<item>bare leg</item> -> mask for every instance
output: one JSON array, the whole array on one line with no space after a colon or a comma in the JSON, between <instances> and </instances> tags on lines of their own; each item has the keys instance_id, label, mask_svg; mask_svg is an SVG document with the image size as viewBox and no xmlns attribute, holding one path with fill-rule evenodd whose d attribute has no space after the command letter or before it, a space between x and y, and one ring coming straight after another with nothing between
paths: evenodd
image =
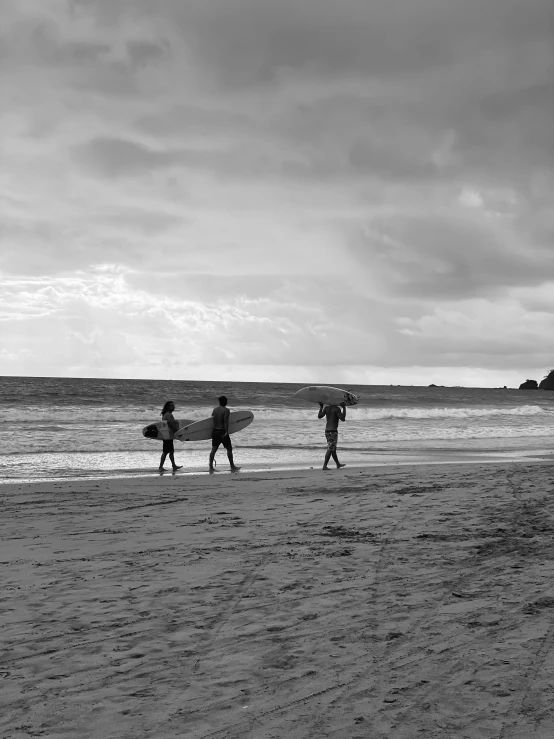
<instances>
[{"instance_id":1,"label":"bare leg","mask_svg":"<svg viewBox=\"0 0 554 739\"><path fill-rule=\"evenodd\" d=\"M165 460L167 456L167 452L163 452L161 456L159 467L159 471L162 471Z\"/></svg>"},{"instance_id":2,"label":"bare leg","mask_svg":"<svg viewBox=\"0 0 554 739\"><path fill-rule=\"evenodd\" d=\"M336 464L337 468L338 469L345 466L345 465L340 463L338 459L336 451L332 451L334 452L331 452L331 455Z\"/></svg>"},{"instance_id":3,"label":"bare leg","mask_svg":"<svg viewBox=\"0 0 554 739\"><path fill-rule=\"evenodd\" d=\"M212 447L209 457L209 468L210 472L214 472L214 463L215 455L217 451L217 447L213 446Z\"/></svg>"},{"instance_id":4,"label":"bare leg","mask_svg":"<svg viewBox=\"0 0 554 739\"><path fill-rule=\"evenodd\" d=\"M240 469L240 467L236 466L234 463L233 454L232 449L227 449L227 454L228 458L231 468L232 471L236 471Z\"/></svg>"},{"instance_id":5,"label":"bare leg","mask_svg":"<svg viewBox=\"0 0 554 739\"><path fill-rule=\"evenodd\" d=\"M328 463L330 459L331 455L331 451L329 450L326 451L323 468L325 470L329 469L328 468Z\"/></svg>"},{"instance_id":6,"label":"bare leg","mask_svg":"<svg viewBox=\"0 0 554 739\"><path fill-rule=\"evenodd\" d=\"M175 471L182 468L182 466L177 466L175 462L174 455L174 453L170 452L169 455L170 460L172 464L173 470L174 471Z\"/></svg>"}]
</instances>

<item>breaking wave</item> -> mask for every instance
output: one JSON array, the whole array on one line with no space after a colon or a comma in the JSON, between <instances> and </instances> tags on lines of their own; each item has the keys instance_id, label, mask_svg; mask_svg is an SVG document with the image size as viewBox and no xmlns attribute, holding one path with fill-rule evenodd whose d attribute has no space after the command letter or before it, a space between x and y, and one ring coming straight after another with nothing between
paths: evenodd
<instances>
[{"instance_id":1,"label":"breaking wave","mask_svg":"<svg viewBox=\"0 0 554 739\"><path fill-rule=\"evenodd\" d=\"M23 418L19 409L7 409L1 414L4 422L46 427L61 424L94 424L103 423L140 424L145 425L159 420L159 410L144 408L113 409L115 408L93 408L65 407L44 409L30 408ZM552 415L553 411L534 405L510 407L363 407L359 406L347 408L347 420L352 421L370 421L392 419L420 420L425 419L465 419L510 416L522 417ZM302 408L234 407L230 410L252 410L257 422L285 421L287 422L310 421L317 417L317 407L309 409ZM175 411L175 418L198 420L211 416L212 406L191 409L185 408Z\"/></svg>"}]
</instances>

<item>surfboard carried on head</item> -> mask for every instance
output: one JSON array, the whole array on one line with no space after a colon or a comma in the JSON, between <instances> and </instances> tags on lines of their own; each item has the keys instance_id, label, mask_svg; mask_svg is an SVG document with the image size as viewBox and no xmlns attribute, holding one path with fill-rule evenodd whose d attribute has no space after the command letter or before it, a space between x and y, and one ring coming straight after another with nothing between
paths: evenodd
<instances>
[{"instance_id":1,"label":"surfboard carried on head","mask_svg":"<svg viewBox=\"0 0 554 739\"><path fill-rule=\"evenodd\" d=\"M349 391L334 387L328 386L308 386L296 392L295 397L309 402L320 403L324 405L339 405L343 403L348 406L352 406L359 403L358 397Z\"/></svg>"},{"instance_id":2,"label":"surfboard carried on head","mask_svg":"<svg viewBox=\"0 0 554 739\"><path fill-rule=\"evenodd\" d=\"M168 421L161 421L150 424L142 429L143 437L162 441L171 439L171 430L168 425ZM176 421L180 428L189 425L194 422L190 419L184 419L182 420L176 420Z\"/></svg>"},{"instance_id":3,"label":"surfboard carried on head","mask_svg":"<svg viewBox=\"0 0 554 739\"><path fill-rule=\"evenodd\" d=\"M190 441L196 441L211 440L214 426L214 419L211 417L194 422L190 422L189 425L181 428L173 435L175 439L183 442ZM229 417L229 424L228 431L230 435L242 430L252 423L254 415L251 411L231 411Z\"/></svg>"}]
</instances>

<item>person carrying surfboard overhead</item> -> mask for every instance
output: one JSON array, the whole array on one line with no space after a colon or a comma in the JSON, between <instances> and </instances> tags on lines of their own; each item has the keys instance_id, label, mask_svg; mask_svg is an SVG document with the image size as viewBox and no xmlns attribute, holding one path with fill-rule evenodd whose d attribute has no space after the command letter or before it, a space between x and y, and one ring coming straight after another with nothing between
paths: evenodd
<instances>
[{"instance_id":1,"label":"person carrying surfboard overhead","mask_svg":"<svg viewBox=\"0 0 554 739\"><path fill-rule=\"evenodd\" d=\"M229 433L229 420L230 412L227 406L227 399L224 395L218 398L219 404L212 412L212 416L214 420L214 427L212 433L212 447L209 458L209 469L210 473L215 472L214 467L214 461L216 453L221 443L225 447L231 468L232 473L237 471L241 468L234 464L232 445Z\"/></svg>"},{"instance_id":2,"label":"person carrying surfboard overhead","mask_svg":"<svg viewBox=\"0 0 554 739\"><path fill-rule=\"evenodd\" d=\"M169 430L169 439L163 439L163 448L159 466L159 472L162 473L165 469L163 465L168 454L172 464L173 472L175 472L183 467L176 465L174 457L174 432L179 429L179 424L174 420L173 412L175 409L175 404L171 401L166 401L161 412L162 420L167 422Z\"/></svg>"},{"instance_id":3,"label":"person carrying surfboard overhead","mask_svg":"<svg viewBox=\"0 0 554 739\"><path fill-rule=\"evenodd\" d=\"M327 450L325 455L324 464L322 469L328 471L328 462L332 456L338 470L346 465L340 463L337 455L338 429L339 420L345 422L346 416L346 404L334 405L324 406L323 403L319 402L320 409L318 415L318 419L327 418L325 432L327 443Z\"/></svg>"}]
</instances>

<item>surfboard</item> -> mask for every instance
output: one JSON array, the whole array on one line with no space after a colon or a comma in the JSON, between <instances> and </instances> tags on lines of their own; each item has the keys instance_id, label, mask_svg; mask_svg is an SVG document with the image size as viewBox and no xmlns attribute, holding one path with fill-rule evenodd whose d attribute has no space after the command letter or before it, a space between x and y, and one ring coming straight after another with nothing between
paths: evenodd
<instances>
[{"instance_id":1,"label":"surfboard","mask_svg":"<svg viewBox=\"0 0 554 739\"><path fill-rule=\"evenodd\" d=\"M322 403L325 405L337 405L344 403L348 406L352 406L359 403L358 397L347 391L339 388L328 386L310 386L302 389L295 393L295 397L309 402Z\"/></svg>"},{"instance_id":2,"label":"surfboard","mask_svg":"<svg viewBox=\"0 0 554 739\"><path fill-rule=\"evenodd\" d=\"M150 424L143 428L142 432L144 437L163 441L171 439L170 430L167 421L161 421ZM175 421L179 424L179 428L189 425L194 422L189 419L177 420Z\"/></svg>"},{"instance_id":3,"label":"surfboard","mask_svg":"<svg viewBox=\"0 0 554 739\"><path fill-rule=\"evenodd\" d=\"M191 423L187 426L181 428L175 433L174 438L180 441L194 441L211 440L214 420L212 417ZM248 411L231 411L229 419L229 433L230 435L242 430L252 423L254 416L252 412Z\"/></svg>"}]
</instances>

